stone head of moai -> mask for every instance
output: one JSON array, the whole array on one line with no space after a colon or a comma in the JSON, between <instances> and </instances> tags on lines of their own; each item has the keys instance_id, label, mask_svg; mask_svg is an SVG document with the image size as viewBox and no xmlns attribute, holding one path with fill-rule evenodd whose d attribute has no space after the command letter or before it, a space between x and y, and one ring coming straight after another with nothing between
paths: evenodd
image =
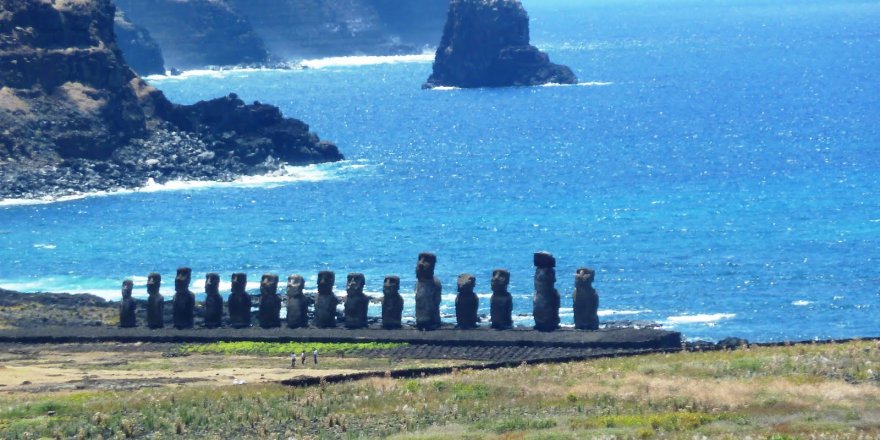
<instances>
[{"instance_id":1,"label":"stone head of moai","mask_svg":"<svg viewBox=\"0 0 880 440\"><path fill-rule=\"evenodd\" d=\"M473 293L476 283L476 279L473 275L467 274L463 274L458 277L457 283L459 292L468 294Z\"/></svg>"},{"instance_id":2,"label":"stone head of moai","mask_svg":"<svg viewBox=\"0 0 880 440\"><path fill-rule=\"evenodd\" d=\"M435 254L429 253L420 253L416 269L416 275L418 280L423 281L433 281L435 269L437 259Z\"/></svg>"},{"instance_id":3,"label":"stone head of moai","mask_svg":"<svg viewBox=\"0 0 880 440\"><path fill-rule=\"evenodd\" d=\"M149 295L158 295L160 290L161 282L161 275L155 272L148 274L147 289Z\"/></svg>"},{"instance_id":4,"label":"stone head of moai","mask_svg":"<svg viewBox=\"0 0 880 440\"><path fill-rule=\"evenodd\" d=\"M510 279L510 275L509 271L502 269L497 269L493 271L491 282L491 288L493 292L498 293L506 293L509 285Z\"/></svg>"},{"instance_id":5,"label":"stone head of moai","mask_svg":"<svg viewBox=\"0 0 880 440\"><path fill-rule=\"evenodd\" d=\"M289 297L291 297L303 295L303 293L305 282L302 276L298 275L291 275L288 279L287 289L287 293Z\"/></svg>"},{"instance_id":6,"label":"stone head of moai","mask_svg":"<svg viewBox=\"0 0 880 440\"><path fill-rule=\"evenodd\" d=\"M384 281L383 286L383 291L384 295L389 296L389 295L394 296L399 295L400 283L400 278L396 276L387 276Z\"/></svg>"},{"instance_id":7,"label":"stone head of moai","mask_svg":"<svg viewBox=\"0 0 880 440\"><path fill-rule=\"evenodd\" d=\"M350 273L347 278L347 282L346 287L348 294L352 294L359 295L363 294L363 290L365 285L365 276L360 273Z\"/></svg>"},{"instance_id":8,"label":"stone head of moai","mask_svg":"<svg viewBox=\"0 0 880 440\"><path fill-rule=\"evenodd\" d=\"M331 271L321 271L318 275L318 290L319 294L332 294L334 288L335 282L335 273Z\"/></svg>"},{"instance_id":9,"label":"stone head of moai","mask_svg":"<svg viewBox=\"0 0 880 440\"><path fill-rule=\"evenodd\" d=\"M220 275L216 273L209 273L206 275L205 286L205 294L219 294L220 282Z\"/></svg>"},{"instance_id":10,"label":"stone head of moai","mask_svg":"<svg viewBox=\"0 0 880 440\"><path fill-rule=\"evenodd\" d=\"M247 275L244 273L235 273L232 275L231 286L231 291L234 293L243 293L246 291L247 279Z\"/></svg>"},{"instance_id":11,"label":"stone head of moai","mask_svg":"<svg viewBox=\"0 0 880 440\"><path fill-rule=\"evenodd\" d=\"M260 290L261 294L268 295L274 295L276 294L279 281L279 276L274 274L264 274L261 279Z\"/></svg>"},{"instance_id":12,"label":"stone head of moai","mask_svg":"<svg viewBox=\"0 0 880 440\"><path fill-rule=\"evenodd\" d=\"M122 288L121 293L123 299L127 299L131 298L133 289L133 281L131 280L124 280L122 284Z\"/></svg>"},{"instance_id":13,"label":"stone head of moai","mask_svg":"<svg viewBox=\"0 0 880 440\"><path fill-rule=\"evenodd\" d=\"M593 283L595 279L595 271L591 269L587 268L581 268L577 270L575 277L575 284L576 288L580 288L591 289Z\"/></svg>"},{"instance_id":14,"label":"stone head of moai","mask_svg":"<svg viewBox=\"0 0 880 440\"><path fill-rule=\"evenodd\" d=\"M175 280L175 291L181 293L188 292L191 281L192 269L184 267L177 270L177 274Z\"/></svg>"}]
</instances>

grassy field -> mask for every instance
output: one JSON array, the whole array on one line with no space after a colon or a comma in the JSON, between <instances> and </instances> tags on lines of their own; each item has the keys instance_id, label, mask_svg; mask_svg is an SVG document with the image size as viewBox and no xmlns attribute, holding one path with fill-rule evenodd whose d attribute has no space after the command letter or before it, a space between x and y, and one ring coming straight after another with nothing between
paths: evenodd
<instances>
[{"instance_id":1,"label":"grassy field","mask_svg":"<svg viewBox=\"0 0 880 440\"><path fill-rule=\"evenodd\" d=\"M98 391L65 393L0 395L0 438L34 438L297 438L536 439L614 438L747 438L780 440L802 438L880 438L880 346L875 342L855 342L846 344L756 348L732 352L680 353L479 371L461 370L449 375L407 380L383 378L294 389L274 384L208 386L200 385L145 389L123 392Z\"/></svg>"}]
</instances>

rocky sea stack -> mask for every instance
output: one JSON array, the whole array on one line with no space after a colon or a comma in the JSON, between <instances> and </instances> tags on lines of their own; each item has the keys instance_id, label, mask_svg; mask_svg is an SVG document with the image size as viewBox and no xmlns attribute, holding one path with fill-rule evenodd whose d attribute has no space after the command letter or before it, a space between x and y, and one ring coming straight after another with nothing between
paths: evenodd
<instances>
[{"instance_id":1,"label":"rocky sea stack","mask_svg":"<svg viewBox=\"0 0 880 440\"><path fill-rule=\"evenodd\" d=\"M530 44L529 17L519 0L451 0L448 16L441 42L437 50L432 74L423 88L446 86L468 88L540 85L549 83L568 84L577 83L577 78L568 67L551 63L548 56Z\"/></svg>"},{"instance_id":2,"label":"rocky sea stack","mask_svg":"<svg viewBox=\"0 0 880 440\"><path fill-rule=\"evenodd\" d=\"M336 145L320 141L303 122L283 117L278 108L258 103L247 105L234 95L189 106L176 105L168 101L162 93L141 80L123 59L113 31L115 9L109 0L0 0L0 198L32 198L143 186L150 179L160 182L172 179L230 180L242 175L267 173L279 169L283 163L302 164L342 160Z\"/></svg>"}]
</instances>

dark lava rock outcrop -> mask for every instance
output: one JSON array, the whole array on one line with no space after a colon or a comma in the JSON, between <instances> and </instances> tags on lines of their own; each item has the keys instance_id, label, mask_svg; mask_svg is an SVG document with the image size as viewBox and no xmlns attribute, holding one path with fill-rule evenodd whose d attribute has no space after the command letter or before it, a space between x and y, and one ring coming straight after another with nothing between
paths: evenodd
<instances>
[{"instance_id":1,"label":"dark lava rock outcrop","mask_svg":"<svg viewBox=\"0 0 880 440\"><path fill-rule=\"evenodd\" d=\"M165 74L164 61L163 55L160 47L146 29L128 20L121 10L117 10L114 21L114 27L118 44L124 55L127 64L140 75L144 76L158 74Z\"/></svg>"},{"instance_id":2,"label":"dark lava rock outcrop","mask_svg":"<svg viewBox=\"0 0 880 440\"><path fill-rule=\"evenodd\" d=\"M115 9L109 0L0 0L0 198L30 198L143 186L151 178L159 182L171 179L228 180L246 174L261 174L279 169L284 162L303 164L339 160L343 158L333 144L319 141L304 122L284 118L276 107L256 103L248 106L234 95L190 106L174 105L162 93L142 81L124 61L113 32Z\"/></svg>"},{"instance_id":3,"label":"dark lava rock outcrop","mask_svg":"<svg viewBox=\"0 0 880 440\"><path fill-rule=\"evenodd\" d=\"M432 74L424 87L429 88L444 86L468 88L542 85L548 83L569 84L577 83L577 78L568 67L551 63L548 56L530 44L529 17L519 0L451 0L447 20L441 42L437 50Z\"/></svg>"},{"instance_id":4,"label":"dark lava rock outcrop","mask_svg":"<svg viewBox=\"0 0 880 440\"><path fill-rule=\"evenodd\" d=\"M149 30L153 38L159 43L168 66L180 69L193 69L208 66L217 66L265 63L268 59L268 52L263 41L257 34L250 23L223 0L115 0L116 4L131 21Z\"/></svg>"}]
</instances>

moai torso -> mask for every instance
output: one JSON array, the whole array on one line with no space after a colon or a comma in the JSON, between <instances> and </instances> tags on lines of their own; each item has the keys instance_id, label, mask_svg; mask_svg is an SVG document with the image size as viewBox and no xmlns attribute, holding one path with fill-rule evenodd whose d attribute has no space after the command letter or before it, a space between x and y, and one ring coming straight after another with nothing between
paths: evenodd
<instances>
[{"instance_id":1,"label":"moai torso","mask_svg":"<svg viewBox=\"0 0 880 440\"><path fill-rule=\"evenodd\" d=\"M194 319L193 315L195 302L194 294L188 289L191 282L191 269L187 268L179 268L175 280L175 295L173 299L173 319L174 327L178 329L188 329L193 327Z\"/></svg>"},{"instance_id":2,"label":"moai torso","mask_svg":"<svg viewBox=\"0 0 880 440\"><path fill-rule=\"evenodd\" d=\"M236 273L232 275L231 286L231 293L228 299L228 308L230 324L233 328L243 328L250 327L251 323L251 315L252 301L246 290L247 280L246 274L242 273Z\"/></svg>"},{"instance_id":3,"label":"moai torso","mask_svg":"<svg viewBox=\"0 0 880 440\"><path fill-rule=\"evenodd\" d=\"M338 304L338 299L333 292L335 281L335 274L330 271L321 271L318 277L318 294L315 303L315 325L319 328L330 328L335 327L337 323L336 316L336 311Z\"/></svg>"},{"instance_id":4,"label":"moai torso","mask_svg":"<svg viewBox=\"0 0 880 440\"><path fill-rule=\"evenodd\" d=\"M417 281L415 294L416 310L416 321L417 327L421 330L433 330L439 328L441 324L440 315L440 304L442 297L442 287L439 279L435 278L434 274L436 262L436 255L428 253L422 253L419 257L416 270Z\"/></svg>"},{"instance_id":5,"label":"moai torso","mask_svg":"<svg viewBox=\"0 0 880 440\"><path fill-rule=\"evenodd\" d=\"M279 279L277 275L271 274L267 274L262 277L260 289L260 297L258 318L262 328L273 328L280 327L280 317L281 297L277 294L277 290Z\"/></svg>"},{"instance_id":6,"label":"moai torso","mask_svg":"<svg viewBox=\"0 0 880 440\"><path fill-rule=\"evenodd\" d=\"M555 287L555 260L553 256L547 253L535 253L534 262L536 267L535 278L535 289L533 313L535 324L534 329L542 331L549 331L556 330L559 326L559 317L560 297L558 292Z\"/></svg>"},{"instance_id":7,"label":"moai torso","mask_svg":"<svg viewBox=\"0 0 880 440\"><path fill-rule=\"evenodd\" d=\"M304 279L298 275L293 275L288 278L287 295L287 324L288 328L299 328L308 326L308 302L303 292L304 288Z\"/></svg>"},{"instance_id":8,"label":"moai torso","mask_svg":"<svg viewBox=\"0 0 880 440\"><path fill-rule=\"evenodd\" d=\"M573 296L573 304L575 328L585 330L598 330L599 326L599 319L598 315L599 299L598 295L592 284L595 278L595 272L587 268L582 268L577 271L575 278L575 285L576 289Z\"/></svg>"},{"instance_id":9,"label":"moai torso","mask_svg":"<svg viewBox=\"0 0 880 440\"><path fill-rule=\"evenodd\" d=\"M219 292L219 288L220 278L218 274L214 273L210 273L206 275L205 288L206 297L205 302L205 308L204 325L208 328L217 328L222 326L223 314L223 299Z\"/></svg>"},{"instance_id":10,"label":"moai torso","mask_svg":"<svg viewBox=\"0 0 880 440\"><path fill-rule=\"evenodd\" d=\"M458 292L455 302L457 325L459 329L471 329L476 328L479 321L478 313L479 301L478 297L474 291L476 281L474 276L468 274L464 274L459 276L457 284Z\"/></svg>"},{"instance_id":11,"label":"moai torso","mask_svg":"<svg viewBox=\"0 0 880 440\"><path fill-rule=\"evenodd\" d=\"M508 290L510 275L508 271L501 269L493 271L492 282L492 295L490 301L491 327L495 329L507 329L512 328L512 312L513 306L512 301L512 297Z\"/></svg>"},{"instance_id":12,"label":"moai torso","mask_svg":"<svg viewBox=\"0 0 880 440\"><path fill-rule=\"evenodd\" d=\"M147 317L148 327L152 329L164 328L164 298L160 293L161 279L161 275L157 273L151 273L148 277L147 288L149 297L148 298Z\"/></svg>"},{"instance_id":13,"label":"moai torso","mask_svg":"<svg viewBox=\"0 0 880 440\"><path fill-rule=\"evenodd\" d=\"M124 328L132 328L137 326L136 315L136 301L132 298L133 282L130 280L125 280L123 283L121 292L122 298L120 305L120 310L119 327Z\"/></svg>"},{"instance_id":14,"label":"moai torso","mask_svg":"<svg viewBox=\"0 0 880 440\"><path fill-rule=\"evenodd\" d=\"M382 315L382 326L386 329L397 329L401 328L403 305L403 299L399 293L400 285L400 281L399 277L393 276L389 276L385 278L383 286Z\"/></svg>"},{"instance_id":15,"label":"moai torso","mask_svg":"<svg viewBox=\"0 0 880 440\"><path fill-rule=\"evenodd\" d=\"M363 274L356 273L348 274L347 283L347 296L344 305L345 327L351 329L367 328L367 320L369 300L363 292L365 284L365 278Z\"/></svg>"}]
</instances>

